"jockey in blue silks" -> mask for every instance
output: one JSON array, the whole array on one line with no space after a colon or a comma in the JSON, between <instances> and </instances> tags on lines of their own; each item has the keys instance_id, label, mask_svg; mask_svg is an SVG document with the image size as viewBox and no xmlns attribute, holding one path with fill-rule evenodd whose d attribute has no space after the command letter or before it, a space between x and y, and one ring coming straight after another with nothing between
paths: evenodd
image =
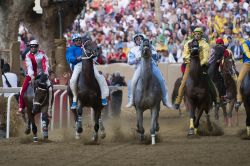
<instances>
[{"instance_id":1,"label":"jockey in blue silks","mask_svg":"<svg viewBox=\"0 0 250 166\"><path fill-rule=\"evenodd\" d=\"M91 40L92 39L86 36L83 37L79 34L74 34L73 33L72 38L74 45L73 45L67 49L66 54L66 59L72 71L73 71L72 74L69 84L70 82L70 87L73 94L73 101L71 107L71 109L76 109L77 107L77 80L79 75L82 70L82 57L84 53L83 49L81 48L82 44L82 40L85 42L89 40ZM102 98L102 105L107 105L107 100L106 98L109 94L109 89L106 81L103 75L100 74L95 66L93 64L95 77L100 87Z\"/></svg>"},{"instance_id":2,"label":"jockey in blue silks","mask_svg":"<svg viewBox=\"0 0 250 166\"><path fill-rule=\"evenodd\" d=\"M125 106L128 108L133 106L134 104L134 98L133 93L135 86L135 85L139 78L140 73L141 61L140 62L141 56L141 48L140 46L143 40L146 38L145 35L141 34L135 34L135 36L133 37L135 45L136 46L132 47L128 54L128 64L131 65L136 65L136 70L131 81L131 90L128 91L128 95L129 101L127 105ZM171 108L172 107L169 101L168 97L168 93L165 81L163 76L157 65L157 62L159 58L155 49L155 48L152 47L152 60L153 72L154 74L158 79L160 83L162 92L162 99L163 105L169 108Z\"/></svg>"}]
</instances>

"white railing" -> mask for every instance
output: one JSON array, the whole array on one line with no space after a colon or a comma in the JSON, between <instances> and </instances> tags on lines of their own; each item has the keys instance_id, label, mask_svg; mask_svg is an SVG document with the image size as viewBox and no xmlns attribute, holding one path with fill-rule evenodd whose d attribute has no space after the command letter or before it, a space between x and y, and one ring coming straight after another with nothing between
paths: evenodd
<instances>
[{"instance_id":1,"label":"white railing","mask_svg":"<svg viewBox=\"0 0 250 166\"><path fill-rule=\"evenodd\" d=\"M11 105L11 101L15 93L16 93L20 92L21 88L21 87L10 88L6 88L0 87L0 93L11 93L9 97L8 96L7 111L6 128L6 138L9 138L10 128L10 117ZM54 100L59 93L59 92L63 91L65 92L61 93L65 95L67 91L66 92L67 86L63 85L54 85L53 87L55 91L54 96ZM51 128L52 131L54 128L54 119L55 105L55 101L53 104L52 111ZM60 110L60 114L62 114L63 110L63 108L61 105L59 112ZM62 124L62 116L60 116L59 123L60 124ZM62 94L60 97L60 106L62 102ZM67 114L68 116L71 114ZM70 122L67 123L70 124Z\"/></svg>"},{"instance_id":2,"label":"white railing","mask_svg":"<svg viewBox=\"0 0 250 166\"><path fill-rule=\"evenodd\" d=\"M59 128L62 128L63 122L63 100L65 96L66 95L67 95L67 86L63 85L55 85L53 86L54 92L54 102L52 108L52 115L51 124L50 126L52 131L54 129L55 119L55 103L57 95L61 92L59 100ZM0 87L0 94L3 93L11 93L8 98L7 109L6 129L6 138L9 138L10 130L10 117L11 105L11 101L14 95L15 94L21 91L21 87L6 88ZM67 127L70 127L70 113L69 98L67 97ZM112 90L112 89L119 90L123 90L124 87L110 86L109 85L109 89Z\"/></svg>"}]
</instances>

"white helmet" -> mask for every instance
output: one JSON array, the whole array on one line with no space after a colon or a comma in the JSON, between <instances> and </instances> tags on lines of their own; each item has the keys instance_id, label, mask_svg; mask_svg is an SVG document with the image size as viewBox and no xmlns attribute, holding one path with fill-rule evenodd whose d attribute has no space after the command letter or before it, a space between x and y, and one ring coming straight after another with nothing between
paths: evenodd
<instances>
[{"instance_id":1,"label":"white helmet","mask_svg":"<svg viewBox=\"0 0 250 166\"><path fill-rule=\"evenodd\" d=\"M79 33L74 33L72 36L72 40L74 40L82 37L81 36Z\"/></svg>"},{"instance_id":2,"label":"white helmet","mask_svg":"<svg viewBox=\"0 0 250 166\"><path fill-rule=\"evenodd\" d=\"M142 40L146 39L146 36L144 34L138 33L133 36L134 43L136 41L134 40L138 37L141 37Z\"/></svg>"},{"instance_id":3,"label":"white helmet","mask_svg":"<svg viewBox=\"0 0 250 166\"><path fill-rule=\"evenodd\" d=\"M30 45L39 45L38 41L36 40L31 40L29 44Z\"/></svg>"}]
</instances>

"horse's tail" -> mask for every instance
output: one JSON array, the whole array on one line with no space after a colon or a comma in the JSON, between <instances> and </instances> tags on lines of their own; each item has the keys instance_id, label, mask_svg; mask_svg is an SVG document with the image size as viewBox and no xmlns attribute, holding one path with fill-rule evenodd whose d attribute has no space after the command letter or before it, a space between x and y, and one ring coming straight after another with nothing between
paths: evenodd
<instances>
[{"instance_id":1,"label":"horse's tail","mask_svg":"<svg viewBox=\"0 0 250 166\"><path fill-rule=\"evenodd\" d=\"M180 78L177 78L176 82L175 80L174 88L172 92L172 104L175 104L176 96L177 98L179 88L181 84L182 78L183 77L178 77Z\"/></svg>"}]
</instances>

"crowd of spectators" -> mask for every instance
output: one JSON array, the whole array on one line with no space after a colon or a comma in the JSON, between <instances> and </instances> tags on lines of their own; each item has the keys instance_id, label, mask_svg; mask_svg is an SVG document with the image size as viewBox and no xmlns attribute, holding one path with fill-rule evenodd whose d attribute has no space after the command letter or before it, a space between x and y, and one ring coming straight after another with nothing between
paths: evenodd
<instances>
[{"instance_id":1,"label":"crowd of spectators","mask_svg":"<svg viewBox=\"0 0 250 166\"><path fill-rule=\"evenodd\" d=\"M153 0L89 0L87 3L86 11L79 15L75 20L72 26L68 28L64 35L67 40L67 46L72 44L71 38L72 34L77 32L83 35L88 34L95 40L102 50L97 63L101 64L121 62L126 62L129 49L134 46L133 37L135 33L143 33L151 40L161 58L160 57L159 63L183 63L182 54L183 46L186 41L191 38L193 29L198 26L203 27L204 31L204 37L210 44L212 48L217 38L223 38L225 44L233 53L236 60L241 58L242 52L241 44L246 36L246 30L250 29L250 9L249 0L160 0L160 8L157 9ZM26 29L21 26L20 30L21 52L23 56L27 50L25 44L33 37Z\"/></svg>"}]
</instances>

